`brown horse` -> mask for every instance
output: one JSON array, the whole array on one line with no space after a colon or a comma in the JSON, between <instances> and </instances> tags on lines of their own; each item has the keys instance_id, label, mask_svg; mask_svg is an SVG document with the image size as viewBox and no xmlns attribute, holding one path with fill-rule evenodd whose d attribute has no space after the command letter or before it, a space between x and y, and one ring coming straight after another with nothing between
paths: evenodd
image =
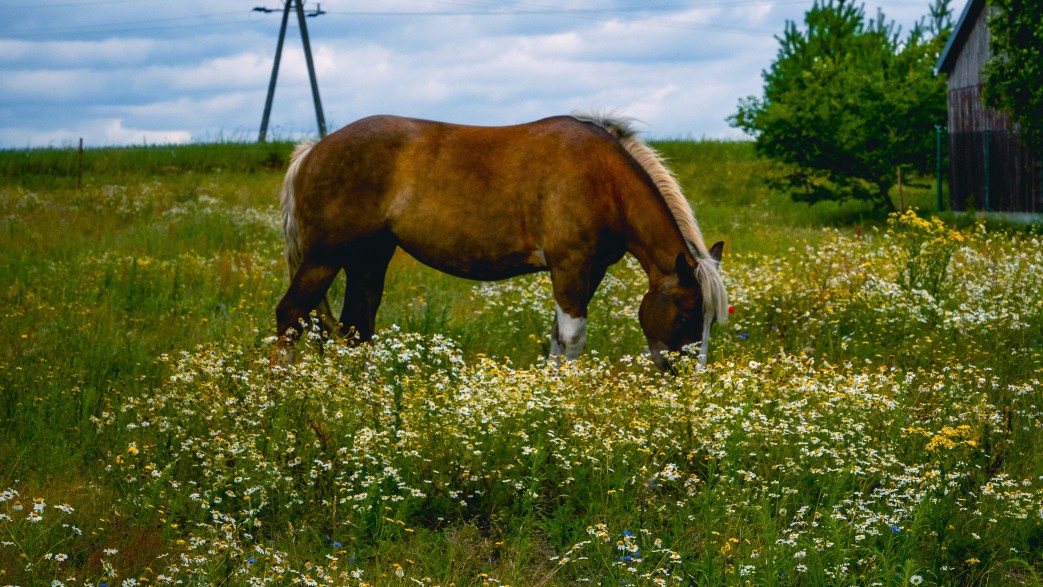
<instances>
[{"instance_id":1,"label":"brown horse","mask_svg":"<svg viewBox=\"0 0 1043 587\"><path fill-rule=\"evenodd\" d=\"M370 117L348 125L318 143L302 143L292 156L281 197L291 284L277 307L279 362L292 361L292 346L302 321L321 304L328 315L326 292L340 270L348 276L339 328L365 342L372 338L388 265L397 246L432 268L457 276L482 280L496 280L538 271L550 271L556 308L551 334L551 355L575 359L585 350L587 306L609 267L629 252L639 261L650 282L638 315L654 362L666 370L670 365L664 354L701 341L698 360L705 365L710 326L727 319L727 296L719 270L723 242L708 248L681 189L656 152L637 138L628 120L575 115L504 127L474 127L388 116Z\"/></svg>"}]
</instances>

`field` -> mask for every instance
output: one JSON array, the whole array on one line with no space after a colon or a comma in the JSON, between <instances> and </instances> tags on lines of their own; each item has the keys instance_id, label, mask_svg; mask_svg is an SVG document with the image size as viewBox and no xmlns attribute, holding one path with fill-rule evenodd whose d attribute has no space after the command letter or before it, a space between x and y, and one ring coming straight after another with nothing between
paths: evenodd
<instances>
[{"instance_id":1,"label":"field","mask_svg":"<svg viewBox=\"0 0 1043 587\"><path fill-rule=\"evenodd\" d=\"M1043 406L1043 236L1037 228L933 212L933 185L907 186L904 201L920 209L890 216L856 204L798 205L765 187L769 164L756 158L750 143L668 142L655 145L670 159L708 239L727 241L723 268L736 311L728 325L715 327L707 370L679 357L677 377L660 373L646 361L636 313L647 282L630 258L614 267L592 304L586 358L563 366L545 361L552 308L546 275L488 284L452 279L396 255L374 344L352 348L310 332L297 365L273 372L274 306L286 285L276 193L291 145L205 145L89 150L81 160L69 150L0 153L0 585L607 585L1036 585L1043 581Z\"/></svg>"}]
</instances>

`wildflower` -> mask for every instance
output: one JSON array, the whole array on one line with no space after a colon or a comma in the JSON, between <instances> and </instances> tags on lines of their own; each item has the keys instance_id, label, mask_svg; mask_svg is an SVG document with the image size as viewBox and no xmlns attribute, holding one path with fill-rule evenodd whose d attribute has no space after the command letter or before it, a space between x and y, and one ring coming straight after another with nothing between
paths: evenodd
<instances>
[{"instance_id":1,"label":"wildflower","mask_svg":"<svg viewBox=\"0 0 1043 587\"><path fill-rule=\"evenodd\" d=\"M919 585L923 582L923 578L919 575L912 575L909 580L910 585Z\"/></svg>"}]
</instances>

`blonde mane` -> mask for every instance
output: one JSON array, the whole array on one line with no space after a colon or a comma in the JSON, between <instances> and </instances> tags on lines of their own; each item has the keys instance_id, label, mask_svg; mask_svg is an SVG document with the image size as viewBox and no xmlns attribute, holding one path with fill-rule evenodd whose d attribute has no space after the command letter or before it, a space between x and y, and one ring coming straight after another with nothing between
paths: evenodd
<instances>
[{"instance_id":1,"label":"blonde mane","mask_svg":"<svg viewBox=\"0 0 1043 587\"><path fill-rule=\"evenodd\" d=\"M671 213L697 264L695 274L701 286L704 302L704 320L714 319L723 324L727 322L728 312L727 294L717 262L710 254L692 209L685 197L675 176L666 166L663 159L657 151L638 138L633 120L611 115L594 115L573 113L573 117L580 121L595 124L620 141L621 145L646 172L654 183Z\"/></svg>"}]
</instances>

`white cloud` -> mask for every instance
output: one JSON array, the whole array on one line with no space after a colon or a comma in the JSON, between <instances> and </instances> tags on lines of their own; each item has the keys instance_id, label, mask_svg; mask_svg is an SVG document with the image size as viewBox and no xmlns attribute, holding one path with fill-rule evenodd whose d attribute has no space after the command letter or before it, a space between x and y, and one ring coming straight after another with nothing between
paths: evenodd
<instances>
[{"instance_id":1,"label":"white cloud","mask_svg":"<svg viewBox=\"0 0 1043 587\"><path fill-rule=\"evenodd\" d=\"M155 65L146 68L134 75L135 84L140 87L149 87L173 93L186 92L195 94L202 90L215 92L253 87L257 88L266 83L271 70L271 60L254 53L241 53L208 59L196 64L187 64L175 66Z\"/></svg>"},{"instance_id":2,"label":"white cloud","mask_svg":"<svg viewBox=\"0 0 1043 587\"><path fill-rule=\"evenodd\" d=\"M183 130L150 130L127 128L123 126L123 121L119 119L109 121L104 130L104 144L124 144L143 143L147 144L168 143L186 143L192 141L192 136L190 132Z\"/></svg>"},{"instance_id":3,"label":"white cloud","mask_svg":"<svg viewBox=\"0 0 1043 587\"><path fill-rule=\"evenodd\" d=\"M323 105L331 129L372 113L392 113L478 124L508 124L579 109L615 110L645 121L650 136L739 137L725 122L740 98L761 91L760 72L772 62L785 19L800 20L809 5L761 0L712 1L688 6L630 0L611 3L563 0L555 4L502 4L476 0L323 0L327 15L308 20ZM220 135L252 137L259 125L273 59L280 14L251 13L252 4L278 6L276 1L190 0L174 3L130 1L21 10L0 7L0 147L57 144L84 136L90 144L200 140ZM281 137L315 132L315 116L296 19L290 19L270 126ZM908 25L927 10L927 1L884 0L886 14ZM876 5L865 8L872 17Z\"/></svg>"},{"instance_id":4,"label":"white cloud","mask_svg":"<svg viewBox=\"0 0 1043 587\"><path fill-rule=\"evenodd\" d=\"M87 146L174 144L191 142L193 138L189 130L156 130L125 127L122 119L96 119L80 123L74 128L56 128L42 131L36 128L15 126L9 127L0 127L0 135L7 137L4 142L7 146L19 148L56 147L70 147L78 145L80 138L84 139Z\"/></svg>"}]
</instances>

